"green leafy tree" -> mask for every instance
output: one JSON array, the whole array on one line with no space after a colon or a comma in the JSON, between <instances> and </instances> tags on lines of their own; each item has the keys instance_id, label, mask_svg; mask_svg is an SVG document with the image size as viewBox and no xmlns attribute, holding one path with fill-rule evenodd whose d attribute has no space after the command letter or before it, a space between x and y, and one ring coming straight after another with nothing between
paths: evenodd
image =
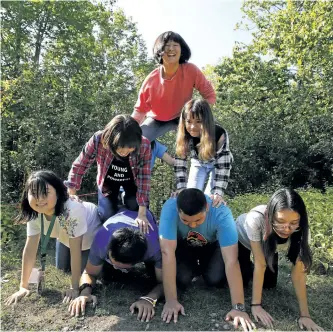
<instances>
[{"instance_id":1,"label":"green leafy tree","mask_svg":"<svg viewBox=\"0 0 333 332\"><path fill-rule=\"evenodd\" d=\"M72 162L79 153L83 145L95 131L102 129L117 113L131 113L137 96L137 91L144 77L153 67L153 61L147 58L145 45L134 23L127 19L121 10L114 10L114 1L93 3L89 1L8 1L3 3L2 23L3 65L2 87L4 94L2 101L2 192L4 201L17 200L27 175L33 170L45 168L52 169L62 177L66 178ZM95 189L95 175L92 170L87 178L83 190L90 191Z\"/></svg>"},{"instance_id":2,"label":"green leafy tree","mask_svg":"<svg viewBox=\"0 0 333 332\"><path fill-rule=\"evenodd\" d=\"M219 76L217 116L231 134L232 150L235 156L233 190L236 192L254 190L258 188L282 185L287 186L303 186L309 184L324 190L326 184L332 183L332 175L333 153L332 149L333 125L332 92L332 38L333 24L332 3L318 1L314 2L276 1L265 2L253 0L244 3L243 9L247 19L255 23L254 41L248 46L236 44L232 58L225 58L215 69Z\"/></svg>"}]
</instances>

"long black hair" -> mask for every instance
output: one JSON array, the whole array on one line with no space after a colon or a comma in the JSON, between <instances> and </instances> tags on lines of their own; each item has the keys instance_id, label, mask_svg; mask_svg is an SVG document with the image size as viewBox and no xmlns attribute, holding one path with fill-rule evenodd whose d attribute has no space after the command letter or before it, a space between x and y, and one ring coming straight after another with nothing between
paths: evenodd
<instances>
[{"instance_id":1,"label":"long black hair","mask_svg":"<svg viewBox=\"0 0 333 332\"><path fill-rule=\"evenodd\" d=\"M287 257L295 266L298 256L304 265L307 272L310 270L312 263L312 258L310 248L308 243L309 237L309 226L306 208L303 200L299 194L295 190L287 188L288 189L281 189L275 192L271 198L267 206L265 216L265 224L267 239L263 241L263 249L267 264L272 271L274 271L273 266L273 260L277 245L277 240L272 226L275 214L280 211L286 209L297 212L300 216L299 226L300 230L291 234L290 237L290 244L287 255Z\"/></svg>"},{"instance_id":2,"label":"long black hair","mask_svg":"<svg viewBox=\"0 0 333 332\"><path fill-rule=\"evenodd\" d=\"M63 212L65 202L68 200L68 196L67 189L63 182L54 172L47 170L41 170L32 173L29 177L25 185L21 200L20 213L16 219L17 223L27 222L34 219L38 217L38 212L32 209L29 203L28 198L29 190L35 198L39 198L41 196L47 196L47 186L50 185L55 189L57 197L57 201L55 207L55 215L58 216Z\"/></svg>"}]
</instances>

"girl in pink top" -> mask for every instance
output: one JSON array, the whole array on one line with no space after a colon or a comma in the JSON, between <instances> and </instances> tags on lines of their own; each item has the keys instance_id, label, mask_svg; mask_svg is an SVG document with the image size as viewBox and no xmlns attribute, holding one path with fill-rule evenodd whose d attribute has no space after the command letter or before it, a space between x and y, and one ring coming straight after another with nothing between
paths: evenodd
<instances>
[{"instance_id":1,"label":"girl in pink top","mask_svg":"<svg viewBox=\"0 0 333 332\"><path fill-rule=\"evenodd\" d=\"M190 48L180 35L171 31L168 31L161 34L155 42L153 51L155 60L161 65L150 73L142 84L132 117L142 124L143 135L152 141L169 131L177 128L180 113L185 103L192 99L193 92L194 88L199 91L202 97L207 100L210 104L214 104L216 99L216 94L211 84L205 77L198 67L188 62L191 56Z\"/></svg>"}]
</instances>

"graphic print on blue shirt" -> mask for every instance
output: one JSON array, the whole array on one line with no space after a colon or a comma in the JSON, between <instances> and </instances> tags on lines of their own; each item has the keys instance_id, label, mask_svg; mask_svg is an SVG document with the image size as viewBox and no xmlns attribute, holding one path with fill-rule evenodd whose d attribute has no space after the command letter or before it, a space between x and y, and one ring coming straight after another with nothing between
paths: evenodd
<instances>
[{"instance_id":1,"label":"graphic print on blue shirt","mask_svg":"<svg viewBox=\"0 0 333 332\"><path fill-rule=\"evenodd\" d=\"M204 236L200 233L192 230L190 230L187 235L187 238L186 238L188 245L195 247L201 247L207 244L208 242Z\"/></svg>"}]
</instances>

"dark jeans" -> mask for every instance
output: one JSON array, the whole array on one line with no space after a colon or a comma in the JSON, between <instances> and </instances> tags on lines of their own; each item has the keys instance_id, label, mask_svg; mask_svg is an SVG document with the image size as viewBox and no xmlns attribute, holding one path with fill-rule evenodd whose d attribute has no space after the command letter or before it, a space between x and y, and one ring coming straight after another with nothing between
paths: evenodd
<instances>
[{"instance_id":1,"label":"dark jeans","mask_svg":"<svg viewBox=\"0 0 333 332\"><path fill-rule=\"evenodd\" d=\"M56 244L56 265L57 269L63 270L65 272L70 272L71 270L70 249L59 241L57 239ZM81 273L82 273L86 266L90 250L89 249L87 250L81 251Z\"/></svg>"},{"instance_id":2,"label":"dark jeans","mask_svg":"<svg viewBox=\"0 0 333 332\"><path fill-rule=\"evenodd\" d=\"M250 257L251 251L239 242L238 243L238 251L239 249L238 257L242 275L244 287L247 287L249 282L253 277L253 271L254 267ZM267 266L265 271L263 288L268 289L275 288L277 284L278 270L278 253L274 254L273 264L274 272Z\"/></svg>"},{"instance_id":3,"label":"dark jeans","mask_svg":"<svg viewBox=\"0 0 333 332\"><path fill-rule=\"evenodd\" d=\"M118 186L113 189L109 196L104 196L98 188L98 213L103 224L107 219L108 219L117 213L118 209L118 205L123 203L128 210L137 211L139 208L136 198L136 187L124 188L124 195L123 202L119 201L119 191L120 187Z\"/></svg>"},{"instance_id":4,"label":"dark jeans","mask_svg":"<svg viewBox=\"0 0 333 332\"><path fill-rule=\"evenodd\" d=\"M185 289L191 282L194 276L198 275L202 275L207 285L211 286L220 287L224 286L226 282L226 279L224 263L222 256L221 249L217 241L200 247L189 246L186 240L178 240L176 252L177 268L177 286L181 289Z\"/></svg>"}]
</instances>

